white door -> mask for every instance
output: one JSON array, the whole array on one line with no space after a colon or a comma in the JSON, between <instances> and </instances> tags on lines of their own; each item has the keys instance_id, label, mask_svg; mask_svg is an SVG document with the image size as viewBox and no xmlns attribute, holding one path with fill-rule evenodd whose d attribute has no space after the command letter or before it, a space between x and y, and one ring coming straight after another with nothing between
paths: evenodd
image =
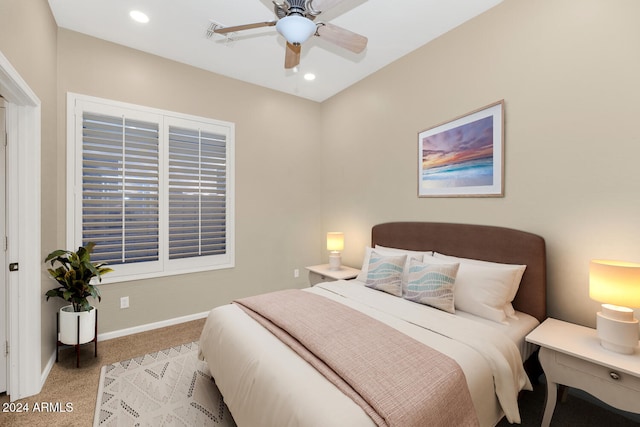
<instances>
[{"instance_id":1,"label":"white door","mask_svg":"<svg viewBox=\"0 0 640 427\"><path fill-rule=\"evenodd\" d=\"M5 103L4 99L0 97L0 199L0 392L5 392L7 389L7 374L8 370L7 359L7 328L8 320L7 289L6 282L8 269L6 263L6 215L5 202L6 188L5 184L6 178L6 144Z\"/></svg>"}]
</instances>

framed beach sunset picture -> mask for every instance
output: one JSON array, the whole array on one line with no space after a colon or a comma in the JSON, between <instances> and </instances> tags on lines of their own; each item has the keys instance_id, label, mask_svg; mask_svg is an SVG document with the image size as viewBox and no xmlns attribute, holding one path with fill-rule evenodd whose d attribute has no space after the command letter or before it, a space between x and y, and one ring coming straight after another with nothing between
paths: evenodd
<instances>
[{"instance_id":1,"label":"framed beach sunset picture","mask_svg":"<svg viewBox=\"0 0 640 427\"><path fill-rule=\"evenodd\" d=\"M504 146L503 119L504 101L502 100L440 125L424 130L418 134L418 197L500 197L504 196L503 183L503 150Z\"/></svg>"}]
</instances>

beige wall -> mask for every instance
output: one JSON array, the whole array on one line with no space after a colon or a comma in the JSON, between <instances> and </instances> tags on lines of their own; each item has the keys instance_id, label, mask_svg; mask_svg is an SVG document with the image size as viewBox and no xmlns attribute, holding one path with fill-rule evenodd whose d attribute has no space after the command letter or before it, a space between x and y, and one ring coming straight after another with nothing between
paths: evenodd
<instances>
[{"instance_id":1,"label":"beige wall","mask_svg":"<svg viewBox=\"0 0 640 427\"><path fill-rule=\"evenodd\" d=\"M640 28L636 19L640 14L640 3L633 0L543 0L537 1L509 0L385 68L322 104L324 227L346 231L345 263L358 266L373 223L396 220L424 220L499 225L527 230L542 235L547 243L549 272L548 311L551 316L594 326L598 304L588 298L588 263L591 258L609 258L640 261L640 138L637 127L640 110ZM504 198L417 198L417 132L501 99L505 100L506 177Z\"/></svg>"},{"instance_id":2,"label":"beige wall","mask_svg":"<svg viewBox=\"0 0 640 427\"><path fill-rule=\"evenodd\" d=\"M57 27L46 0L0 0L0 50L41 101L42 209L43 213L41 222L42 238L42 254L33 254L44 261L47 248L52 247L60 236L58 225L63 219L55 208L57 199L56 182L59 178L59 167L56 161L56 133L58 112L56 108L56 81L57 77L56 58L57 53L56 42ZM51 287L43 268L42 281L42 303L41 318L42 338L41 357L43 369L55 348L55 312L58 305L50 302L45 304L44 292Z\"/></svg>"},{"instance_id":3,"label":"beige wall","mask_svg":"<svg viewBox=\"0 0 640 427\"><path fill-rule=\"evenodd\" d=\"M304 266L317 263L321 255L317 243L320 233L321 219L318 196L320 192L320 167L316 159L319 154L319 104L245 83L60 28L58 35L58 109L65 112L67 91L223 120L235 123L236 173L236 268L149 280L103 285L101 289L103 299L99 305L100 333L108 332L206 311L238 297L289 287L302 286L307 283ZM65 153L65 116L59 116L58 153ZM119 304L120 296L130 296L130 309L120 310ZM293 273L294 268L301 269L301 276L294 280ZM58 194L66 193L62 181L58 187ZM58 208L62 218L65 211L63 202Z\"/></svg>"}]
</instances>

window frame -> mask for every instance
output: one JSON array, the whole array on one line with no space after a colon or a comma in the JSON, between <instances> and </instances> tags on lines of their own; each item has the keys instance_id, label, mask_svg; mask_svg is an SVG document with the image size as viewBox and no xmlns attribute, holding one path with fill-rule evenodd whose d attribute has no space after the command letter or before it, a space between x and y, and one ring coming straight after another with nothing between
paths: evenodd
<instances>
[{"instance_id":1,"label":"window frame","mask_svg":"<svg viewBox=\"0 0 640 427\"><path fill-rule=\"evenodd\" d=\"M67 198L67 226L66 239L68 249L74 249L82 244L82 195L83 115L84 111L115 116L124 116L129 119L157 122L159 131L159 151L158 155L159 167L159 260L127 264L110 265L115 271L103 277L101 283L111 283L231 268L235 267L235 211L234 207L235 193L235 127L233 123L100 98L68 92L67 97ZM226 250L224 254L175 259L169 260L168 213L169 209L168 184L168 160L169 126L187 126L226 135L226 204L225 208L226 224Z\"/></svg>"}]
</instances>

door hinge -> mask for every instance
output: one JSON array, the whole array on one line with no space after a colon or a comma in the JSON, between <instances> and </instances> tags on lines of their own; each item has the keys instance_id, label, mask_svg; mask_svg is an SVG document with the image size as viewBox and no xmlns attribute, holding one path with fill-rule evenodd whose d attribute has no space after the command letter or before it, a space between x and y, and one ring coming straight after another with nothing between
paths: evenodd
<instances>
[{"instance_id":1,"label":"door hinge","mask_svg":"<svg viewBox=\"0 0 640 427\"><path fill-rule=\"evenodd\" d=\"M9 346L9 342L7 341L5 341L5 356L8 356L9 354L10 347Z\"/></svg>"}]
</instances>

